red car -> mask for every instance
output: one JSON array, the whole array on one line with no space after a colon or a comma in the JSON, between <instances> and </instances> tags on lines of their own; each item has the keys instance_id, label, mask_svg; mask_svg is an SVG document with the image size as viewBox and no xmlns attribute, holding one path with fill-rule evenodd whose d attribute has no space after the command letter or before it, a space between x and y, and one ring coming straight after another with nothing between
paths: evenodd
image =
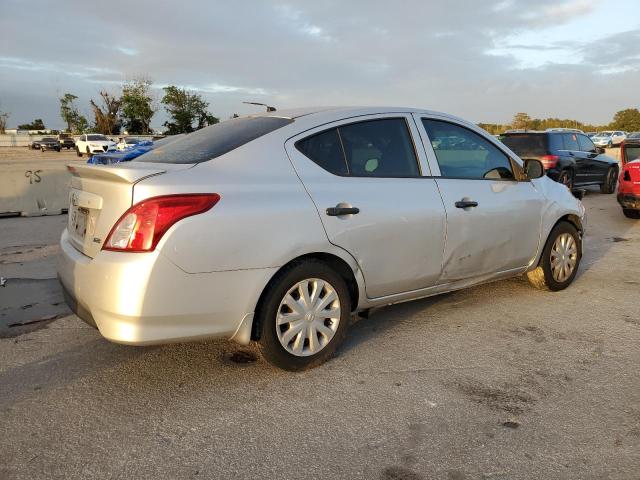
<instances>
[{"instance_id":1,"label":"red car","mask_svg":"<svg viewBox=\"0 0 640 480\"><path fill-rule=\"evenodd\" d=\"M629 218L640 219L640 132L629 136L621 145L620 152L620 156L622 164L622 170L620 174L619 181L617 199L622 207L624 215Z\"/></svg>"}]
</instances>

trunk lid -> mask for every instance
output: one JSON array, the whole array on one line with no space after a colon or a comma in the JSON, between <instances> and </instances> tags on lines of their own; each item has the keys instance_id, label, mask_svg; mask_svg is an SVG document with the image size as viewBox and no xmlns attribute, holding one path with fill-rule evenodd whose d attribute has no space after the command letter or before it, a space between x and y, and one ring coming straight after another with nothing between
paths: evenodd
<instances>
[{"instance_id":1,"label":"trunk lid","mask_svg":"<svg viewBox=\"0 0 640 480\"><path fill-rule=\"evenodd\" d=\"M177 164L173 165L146 163L132 163L109 166L81 165L69 165L68 168L72 175L69 201L68 230L70 241L75 248L84 254L92 258L99 252L111 229L121 216L132 204L134 185L144 179L149 177L163 174L170 170L185 169L193 166L186 164Z\"/></svg>"}]
</instances>

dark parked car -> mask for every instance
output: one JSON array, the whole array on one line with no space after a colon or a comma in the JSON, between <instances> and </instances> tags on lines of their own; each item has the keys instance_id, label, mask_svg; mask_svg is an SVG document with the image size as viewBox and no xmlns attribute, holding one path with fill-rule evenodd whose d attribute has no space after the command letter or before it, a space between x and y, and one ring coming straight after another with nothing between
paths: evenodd
<instances>
[{"instance_id":1,"label":"dark parked car","mask_svg":"<svg viewBox=\"0 0 640 480\"><path fill-rule=\"evenodd\" d=\"M57 138L51 137L46 137L39 141L39 145L42 152L44 152L47 150L54 150L58 152L61 150L61 145Z\"/></svg>"},{"instance_id":2,"label":"dark parked car","mask_svg":"<svg viewBox=\"0 0 640 480\"><path fill-rule=\"evenodd\" d=\"M522 159L532 158L540 160L545 168L547 175L554 180L564 184L570 189L578 186L595 185L600 185L601 192L609 194L615 191L619 168L616 160L604 154L602 149L595 146L591 139L584 134L573 132L559 132L555 131L547 132L528 131L524 132L505 133L500 140Z\"/></svg>"},{"instance_id":3,"label":"dark parked car","mask_svg":"<svg viewBox=\"0 0 640 480\"><path fill-rule=\"evenodd\" d=\"M71 149L75 149L75 142L71 134L65 133L58 135L58 140L61 146L61 148L66 148L67 150Z\"/></svg>"}]
</instances>

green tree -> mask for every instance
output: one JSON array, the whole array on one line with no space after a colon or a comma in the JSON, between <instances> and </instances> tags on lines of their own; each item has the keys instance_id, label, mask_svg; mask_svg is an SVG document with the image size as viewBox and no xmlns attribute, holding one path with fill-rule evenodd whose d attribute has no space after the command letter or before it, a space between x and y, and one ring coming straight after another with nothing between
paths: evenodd
<instances>
[{"instance_id":1,"label":"green tree","mask_svg":"<svg viewBox=\"0 0 640 480\"><path fill-rule=\"evenodd\" d=\"M146 134L150 132L150 126L151 120L156 110L153 105L153 98L150 92L152 81L145 79L135 79L124 84L121 100L121 111L120 115L124 128L131 134Z\"/></svg>"},{"instance_id":2,"label":"green tree","mask_svg":"<svg viewBox=\"0 0 640 480\"><path fill-rule=\"evenodd\" d=\"M209 104L198 94L176 86L172 85L163 88L165 93L161 101L171 119L163 124L167 129L167 134L189 133L193 131L219 122L220 120L207 111Z\"/></svg>"},{"instance_id":3,"label":"green tree","mask_svg":"<svg viewBox=\"0 0 640 480\"><path fill-rule=\"evenodd\" d=\"M511 125L513 129L530 129L532 121L530 116L527 113L521 112L515 114Z\"/></svg>"},{"instance_id":4,"label":"green tree","mask_svg":"<svg viewBox=\"0 0 640 480\"><path fill-rule=\"evenodd\" d=\"M106 135L119 134L121 125L120 124L118 115L121 105L121 98L116 96L105 91L100 91L100 96L102 100L102 105L99 105L92 99L90 103L94 113L95 123L95 128L97 132Z\"/></svg>"},{"instance_id":5,"label":"green tree","mask_svg":"<svg viewBox=\"0 0 640 480\"><path fill-rule=\"evenodd\" d=\"M614 116L613 121L611 124L611 128L618 130L630 131L640 131L640 111L636 108L630 108L624 110L618 111Z\"/></svg>"},{"instance_id":6,"label":"green tree","mask_svg":"<svg viewBox=\"0 0 640 480\"><path fill-rule=\"evenodd\" d=\"M17 129L22 130L45 130L46 128L44 123L43 120L38 118L39 119L35 119L32 123L18 125Z\"/></svg>"},{"instance_id":7,"label":"green tree","mask_svg":"<svg viewBox=\"0 0 640 480\"><path fill-rule=\"evenodd\" d=\"M84 133L88 127L88 122L86 118L80 114L75 102L78 97L70 93L66 93L59 99L60 103L60 116L67 125L67 131L73 133Z\"/></svg>"}]
</instances>

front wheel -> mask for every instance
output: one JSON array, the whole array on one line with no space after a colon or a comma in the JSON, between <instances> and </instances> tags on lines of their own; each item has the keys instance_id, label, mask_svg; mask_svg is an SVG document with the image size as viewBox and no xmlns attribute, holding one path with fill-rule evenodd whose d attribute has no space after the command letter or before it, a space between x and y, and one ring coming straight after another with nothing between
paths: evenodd
<instances>
[{"instance_id":1,"label":"front wheel","mask_svg":"<svg viewBox=\"0 0 640 480\"><path fill-rule=\"evenodd\" d=\"M80 148L76 147L76 152L78 157L82 157L83 155L79 149Z\"/></svg>"},{"instance_id":2,"label":"front wheel","mask_svg":"<svg viewBox=\"0 0 640 480\"><path fill-rule=\"evenodd\" d=\"M345 280L327 265L314 259L293 264L278 274L265 291L256 319L260 329L259 345L264 358L274 365L285 370L298 371L318 366L328 360L334 353L345 337L351 313L351 303L348 289Z\"/></svg>"},{"instance_id":3,"label":"front wheel","mask_svg":"<svg viewBox=\"0 0 640 480\"><path fill-rule=\"evenodd\" d=\"M618 173L616 167L610 167L608 170L603 184L601 184L600 189L601 193L606 194L610 194L614 192L616 187Z\"/></svg>"},{"instance_id":4,"label":"front wheel","mask_svg":"<svg viewBox=\"0 0 640 480\"><path fill-rule=\"evenodd\" d=\"M640 219L640 210L630 209L623 208L623 213L627 218L636 219Z\"/></svg>"},{"instance_id":5,"label":"front wheel","mask_svg":"<svg viewBox=\"0 0 640 480\"><path fill-rule=\"evenodd\" d=\"M556 225L549 236L538 265L536 269L527 273L528 281L537 288L555 291L563 290L569 286L575 278L582 255L582 243L580 235L574 226L568 222L562 221Z\"/></svg>"}]
</instances>

